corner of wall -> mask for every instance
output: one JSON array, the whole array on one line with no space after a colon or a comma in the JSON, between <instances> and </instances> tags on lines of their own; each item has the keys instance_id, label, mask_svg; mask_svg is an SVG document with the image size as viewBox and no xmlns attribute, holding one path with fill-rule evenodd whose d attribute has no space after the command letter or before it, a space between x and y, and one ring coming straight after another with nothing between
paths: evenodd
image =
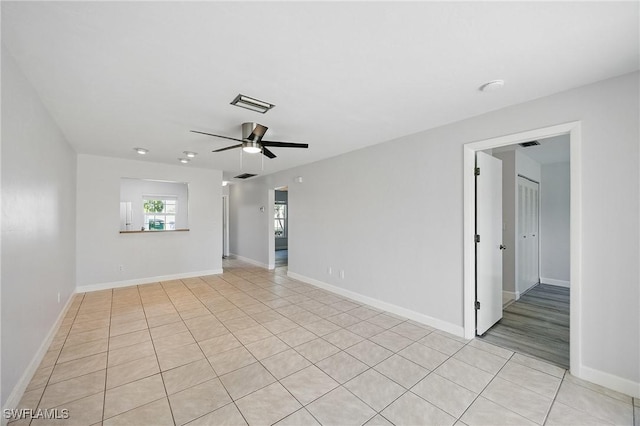
<instances>
[{"instance_id":1,"label":"corner of wall","mask_svg":"<svg viewBox=\"0 0 640 426\"><path fill-rule=\"evenodd\" d=\"M72 293L68 299L53 325L50 329L40 346L9 395L3 407L3 412L7 409L13 409L17 408L19 403L33 376L37 370L47 352L71 305L76 293ZM3 415L3 424L7 423Z\"/></svg>"}]
</instances>

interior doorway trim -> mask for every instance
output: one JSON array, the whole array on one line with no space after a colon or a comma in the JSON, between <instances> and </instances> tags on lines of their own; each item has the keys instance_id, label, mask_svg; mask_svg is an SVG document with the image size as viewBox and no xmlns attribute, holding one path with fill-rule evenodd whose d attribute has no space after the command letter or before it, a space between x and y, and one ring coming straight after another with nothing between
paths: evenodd
<instances>
[{"instance_id":1,"label":"interior doorway trim","mask_svg":"<svg viewBox=\"0 0 640 426\"><path fill-rule=\"evenodd\" d=\"M274 221L275 189L268 189L267 198L267 216L266 214L268 236L267 240L268 242L267 246L268 254L268 269L271 270L275 269L275 240L274 236L275 232Z\"/></svg>"},{"instance_id":2,"label":"interior doorway trim","mask_svg":"<svg viewBox=\"0 0 640 426\"><path fill-rule=\"evenodd\" d=\"M229 256L229 195L222 195L223 203L223 219L222 217L223 225L223 240L222 255L224 259Z\"/></svg>"},{"instance_id":3,"label":"interior doorway trim","mask_svg":"<svg viewBox=\"0 0 640 426\"><path fill-rule=\"evenodd\" d=\"M581 349L581 282L582 269L581 236L582 227L581 214L582 197L581 168L581 121L575 121L557 125L470 143L464 145L464 166L463 171L464 193L464 221L463 228L464 250L464 285L463 289L464 299L464 337L470 339L475 337L475 313L474 309L475 293L475 245L474 241L475 227L475 195L474 174L475 152L533 140L568 134L570 138L570 268L571 283L570 304L570 372L577 377L582 377Z\"/></svg>"}]
</instances>

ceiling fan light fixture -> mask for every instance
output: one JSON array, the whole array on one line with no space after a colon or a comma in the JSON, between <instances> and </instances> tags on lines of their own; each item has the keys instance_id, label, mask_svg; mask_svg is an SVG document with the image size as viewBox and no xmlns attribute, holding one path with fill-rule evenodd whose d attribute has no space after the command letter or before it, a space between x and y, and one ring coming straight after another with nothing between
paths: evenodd
<instances>
[{"instance_id":1,"label":"ceiling fan light fixture","mask_svg":"<svg viewBox=\"0 0 640 426\"><path fill-rule=\"evenodd\" d=\"M196 158L194 157L198 154L196 152L184 151L183 153L189 158Z\"/></svg>"},{"instance_id":2,"label":"ceiling fan light fixture","mask_svg":"<svg viewBox=\"0 0 640 426\"><path fill-rule=\"evenodd\" d=\"M260 143L255 141L243 141L242 146L243 151L251 154L260 153L262 150Z\"/></svg>"},{"instance_id":3,"label":"ceiling fan light fixture","mask_svg":"<svg viewBox=\"0 0 640 426\"><path fill-rule=\"evenodd\" d=\"M270 103L259 100L240 94L238 94L230 104L233 105L251 110L257 112L264 114L276 105Z\"/></svg>"},{"instance_id":4,"label":"ceiling fan light fixture","mask_svg":"<svg viewBox=\"0 0 640 426\"><path fill-rule=\"evenodd\" d=\"M137 152L140 155L146 155L149 151L148 149L136 147L132 149Z\"/></svg>"},{"instance_id":5,"label":"ceiling fan light fixture","mask_svg":"<svg viewBox=\"0 0 640 426\"><path fill-rule=\"evenodd\" d=\"M252 154L258 153L261 152L261 149L257 147L248 146L243 148L244 152L246 152Z\"/></svg>"}]
</instances>

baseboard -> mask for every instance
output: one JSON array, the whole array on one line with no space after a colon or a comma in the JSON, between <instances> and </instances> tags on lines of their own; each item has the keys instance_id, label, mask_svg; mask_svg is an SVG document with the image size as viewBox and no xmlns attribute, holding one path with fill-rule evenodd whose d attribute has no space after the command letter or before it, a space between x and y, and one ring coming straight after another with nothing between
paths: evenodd
<instances>
[{"instance_id":1,"label":"baseboard","mask_svg":"<svg viewBox=\"0 0 640 426\"><path fill-rule=\"evenodd\" d=\"M291 278L301 281L331 292L374 307L415 321L447 332L462 337L464 336L464 328L460 326L435 318L389 303L385 302L339 287L311 278L302 275L294 272L288 271L287 275Z\"/></svg>"},{"instance_id":2,"label":"baseboard","mask_svg":"<svg viewBox=\"0 0 640 426\"><path fill-rule=\"evenodd\" d=\"M34 375L47 352L76 294L72 292L53 325L46 336L41 345L8 397L3 410L3 414L5 409L13 409L17 408L24 393ZM8 421L2 415L2 425L6 425Z\"/></svg>"},{"instance_id":3,"label":"baseboard","mask_svg":"<svg viewBox=\"0 0 640 426\"><path fill-rule=\"evenodd\" d=\"M571 372L577 377L582 379L633 397L636 398L640 398L640 383L608 373L582 365L578 372Z\"/></svg>"},{"instance_id":4,"label":"baseboard","mask_svg":"<svg viewBox=\"0 0 640 426\"><path fill-rule=\"evenodd\" d=\"M275 265L272 266L258 261L250 258L245 257L232 253L231 252L230 256L236 259L250 264L268 269L274 269Z\"/></svg>"},{"instance_id":5,"label":"baseboard","mask_svg":"<svg viewBox=\"0 0 640 426\"><path fill-rule=\"evenodd\" d=\"M520 292L503 291L502 293L503 295L503 301L505 296L510 300L514 300L515 301L519 299L520 297Z\"/></svg>"},{"instance_id":6,"label":"baseboard","mask_svg":"<svg viewBox=\"0 0 640 426\"><path fill-rule=\"evenodd\" d=\"M76 287L76 292L79 293L90 292L103 290L151 283L163 281L167 281L186 278L200 277L201 276L222 274L224 270L220 269L210 270L185 273L151 277L129 280L93 284Z\"/></svg>"},{"instance_id":7,"label":"baseboard","mask_svg":"<svg viewBox=\"0 0 640 426\"><path fill-rule=\"evenodd\" d=\"M549 278L545 278L541 277L540 280L541 283L561 287L570 288L570 281L560 280Z\"/></svg>"}]
</instances>

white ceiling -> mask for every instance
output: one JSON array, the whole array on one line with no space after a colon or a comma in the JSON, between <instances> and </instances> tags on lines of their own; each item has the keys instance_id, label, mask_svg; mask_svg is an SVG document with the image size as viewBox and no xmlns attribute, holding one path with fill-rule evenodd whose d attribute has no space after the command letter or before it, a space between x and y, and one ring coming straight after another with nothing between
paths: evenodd
<instances>
[{"instance_id":1,"label":"white ceiling","mask_svg":"<svg viewBox=\"0 0 640 426\"><path fill-rule=\"evenodd\" d=\"M234 142L190 133L191 129L240 137L240 123L253 120L270 127L264 139L310 143L309 150L273 148L278 158L264 161L264 171L260 171L260 155L244 155L244 172L272 173L543 96L637 70L639 62L639 2L235 2L2 2L2 39L75 149L80 153L140 159L131 148L139 146L151 150L144 160L174 164L186 149L200 153L188 166L224 169L226 179L240 172L240 150L210 153ZM239 92L277 105L264 115L229 105ZM476 88L491 79L505 79L506 85L502 91L481 94Z\"/></svg>"}]
</instances>

